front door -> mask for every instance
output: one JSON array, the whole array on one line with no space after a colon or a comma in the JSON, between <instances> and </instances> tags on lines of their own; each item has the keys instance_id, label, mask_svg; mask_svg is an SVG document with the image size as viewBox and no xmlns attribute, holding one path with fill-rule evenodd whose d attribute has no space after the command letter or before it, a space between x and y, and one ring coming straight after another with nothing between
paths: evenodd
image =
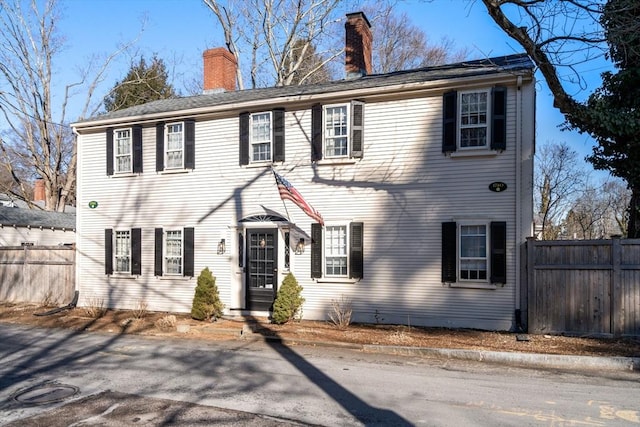
<instances>
[{"instance_id":1,"label":"front door","mask_svg":"<svg viewBox=\"0 0 640 427\"><path fill-rule=\"evenodd\" d=\"M277 291L277 229L248 229L246 235L247 272L246 277L247 283L246 290L247 308L250 310L263 311L271 310Z\"/></svg>"}]
</instances>

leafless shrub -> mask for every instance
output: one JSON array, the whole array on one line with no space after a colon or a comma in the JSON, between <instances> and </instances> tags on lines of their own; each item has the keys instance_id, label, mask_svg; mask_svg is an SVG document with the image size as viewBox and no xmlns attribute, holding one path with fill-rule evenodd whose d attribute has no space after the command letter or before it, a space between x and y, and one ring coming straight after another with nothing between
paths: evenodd
<instances>
[{"instance_id":1,"label":"leafless shrub","mask_svg":"<svg viewBox=\"0 0 640 427\"><path fill-rule=\"evenodd\" d=\"M162 331L170 331L175 329L176 327L176 317L173 315L168 315L160 318L156 320L155 325L156 328Z\"/></svg>"},{"instance_id":2,"label":"leafless shrub","mask_svg":"<svg viewBox=\"0 0 640 427\"><path fill-rule=\"evenodd\" d=\"M412 342L413 342L413 337L409 334L403 330L397 330L390 334L389 339L390 343L398 345L403 344L408 344Z\"/></svg>"},{"instance_id":3,"label":"leafless shrub","mask_svg":"<svg viewBox=\"0 0 640 427\"><path fill-rule=\"evenodd\" d=\"M142 299L137 302L136 308L132 309L132 313L135 319L142 319L147 316L148 312L148 305L146 301Z\"/></svg>"},{"instance_id":4,"label":"leafless shrub","mask_svg":"<svg viewBox=\"0 0 640 427\"><path fill-rule=\"evenodd\" d=\"M84 309L85 314L89 317L95 318L99 318L105 315L106 311L105 305L104 303L104 299L97 297L91 297L87 299L87 303Z\"/></svg>"},{"instance_id":5,"label":"leafless shrub","mask_svg":"<svg viewBox=\"0 0 640 427\"><path fill-rule=\"evenodd\" d=\"M352 303L351 299L347 298L343 295L341 295L340 299L333 299L331 302L331 311L329 314L330 322L339 329L343 330L347 328L351 323L352 311Z\"/></svg>"}]
</instances>

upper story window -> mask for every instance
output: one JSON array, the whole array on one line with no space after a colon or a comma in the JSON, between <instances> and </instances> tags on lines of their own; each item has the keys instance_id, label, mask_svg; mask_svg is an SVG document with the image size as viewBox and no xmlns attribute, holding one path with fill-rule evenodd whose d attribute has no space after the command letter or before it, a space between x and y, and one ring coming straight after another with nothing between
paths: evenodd
<instances>
[{"instance_id":1,"label":"upper story window","mask_svg":"<svg viewBox=\"0 0 640 427\"><path fill-rule=\"evenodd\" d=\"M251 125L250 130L251 152L251 162L262 162L271 161L272 153L272 127L271 112L265 112L263 113L255 113L250 115Z\"/></svg>"},{"instance_id":2,"label":"upper story window","mask_svg":"<svg viewBox=\"0 0 640 427\"><path fill-rule=\"evenodd\" d=\"M142 172L142 127L139 125L135 125L129 128L121 128L117 129L109 128L106 131L106 165L107 175L124 175Z\"/></svg>"},{"instance_id":3,"label":"upper story window","mask_svg":"<svg viewBox=\"0 0 640 427\"><path fill-rule=\"evenodd\" d=\"M327 224L323 227L318 223L312 223L311 256L312 260L311 273L312 278L361 279L363 276L363 223L359 222L341 223Z\"/></svg>"},{"instance_id":4,"label":"upper story window","mask_svg":"<svg viewBox=\"0 0 640 427\"><path fill-rule=\"evenodd\" d=\"M239 117L239 165L262 164L273 162L280 162L285 160L285 113L284 109L279 108L271 111L267 111L251 113L247 112L241 113Z\"/></svg>"},{"instance_id":5,"label":"upper story window","mask_svg":"<svg viewBox=\"0 0 640 427\"><path fill-rule=\"evenodd\" d=\"M114 173L132 173L133 157L133 153L131 129L119 129L114 131L115 147L115 168Z\"/></svg>"},{"instance_id":6,"label":"upper story window","mask_svg":"<svg viewBox=\"0 0 640 427\"><path fill-rule=\"evenodd\" d=\"M448 92L443 95L443 131L442 152L449 153L458 150L476 150L485 152L489 149L500 151L506 149L506 87L495 87L490 89L459 92L453 91Z\"/></svg>"},{"instance_id":7,"label":"upper story window","mask_svg":"<svg viewBox=\"0 0 640 427\"><path fill-rule=\"evenodd\" d=\"M166 134L165 157L165 168L168 169L183 168L184 138L183 123L166 124Z\"/></svg>"},{"instance_id":8,"label":"upper story window","mask_svg":"<svg viewBox=\"0 0 640 427\"><path fill-rule=\"evenodd\" d=\"M191 118L180 122L157 123L156 128L156 171L194 169L195 167L195 122Z\"/></svg>"},{"instance_id":9,"label":"upper story window","mask_svg":"<svg viewBox=\"0 0 640 427\"><path fill-rule=\"evenodd\" d=\"M481 91L479 92L464 92L460 93L460 121L459 125L460 129L460 148L487 147L487 137L489 128L488 117L488 91Z\"/></svg>"},{"instance_id":10,"label":"upper story window","mask_svg":"<svg viewBox=\"0 0 640 427\"><path fill-rule=\"evenodd\" d=\"M312 160L316 161L324 158L329 159L339 159L358 158L362 157L363 145L364 103L359 101L353 101L343 104L324 105L317 104L312 107Z\"/></svg>"}]
</instances>

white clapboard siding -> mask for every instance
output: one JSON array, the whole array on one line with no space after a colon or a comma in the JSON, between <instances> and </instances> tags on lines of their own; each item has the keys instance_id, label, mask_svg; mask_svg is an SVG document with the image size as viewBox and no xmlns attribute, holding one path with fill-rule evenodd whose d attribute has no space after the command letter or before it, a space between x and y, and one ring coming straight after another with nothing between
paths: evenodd
<instances>
[{"instance_id":1,"label":"white clapboard siding","mask_svg":"<svg viewBox=\"0 0 640 427\"><path fill-rule=\"evenodd\" d=\"M516 154L516 88L508 87L507 150L490 156L445 156L441 150L442 128L442 93L404 99L367 101L365 107L363 158L344 164L328 164L325 160L312 167L310 146L311 122L310 104L285 113L286 162L274 165L327 220L364 222L364 278L357 283L310 280L310 246L300 255L291 254L291 271L303 287L305 319L327 319L332 301L343 296L353 301L355 321L498 329L512 328L517 286L516 255L525 236L515 228L518 212ZM207 266L213 272L223 301L230 310L238 290L237 229L239 219L272 210L289 219L309 235L312 221L290 201L281 202L270 167L239 167L238 112L220 118L196 121L195 170L182 173L156 173L155 168L155 123L143 125L143 173L135 176L107 177L105 131L79 135L78 270L81 305L100 298L110 307L133 308L143 299L151 310L189 312L197 278L154 277L154 228L195 227L195 273ZM493 289L472 289L446 286L441 281L441 223L464 220L507 221L507 284ZM142 276L122 278L104 275L104 228L127 229L142 228ZM495 181L507 182L508 191L497 193L489 191L488 184ZM219 239L224 237L228 248L223 256L215 253ZM524 112L528 130L533 128L533 112ZM533 97L532 83L528 83L523 95ZM95 210L87 206L91 200L99 202Z\"/></svg>"}]
</instances>

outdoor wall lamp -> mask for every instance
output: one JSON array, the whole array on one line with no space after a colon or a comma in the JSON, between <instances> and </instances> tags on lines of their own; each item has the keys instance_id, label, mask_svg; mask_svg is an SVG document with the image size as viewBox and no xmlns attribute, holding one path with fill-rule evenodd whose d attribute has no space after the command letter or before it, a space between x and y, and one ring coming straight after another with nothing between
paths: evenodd
<instances>
[{"instance_id":1,"label":"outdoor wall lamp","mask_svg":"<svg viewBox=\"0 0 640 427\"><path fill-rule=\"evenodd\" d=\"M295 248L295 254L299 255L300 254L304 253L305 249L305 240L304 238L300 238Z\"/></svg>"},{"instance_id":2,"label":"outdoor wall lamp","mask_svg":"<svg viewBox=\"0 0 640 427\"><path fill-rule=\"evenodd\" d=\"M217 254L224 254L225 252L225 239L221 239L218 244L217 249Z\"/></svg>"}]
</instances>

